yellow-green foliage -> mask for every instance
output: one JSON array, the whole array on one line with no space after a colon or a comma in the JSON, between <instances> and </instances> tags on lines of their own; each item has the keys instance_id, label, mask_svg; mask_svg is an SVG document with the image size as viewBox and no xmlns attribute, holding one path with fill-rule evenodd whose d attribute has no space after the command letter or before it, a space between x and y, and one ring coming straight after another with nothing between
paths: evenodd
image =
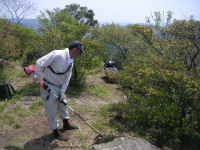
<instances>
[{"instance_id":1,"label":"yellow-green foliage","mask_svg":"<svg viewBox=\"0 0 200 150\"><path fill-rule=\"evenodd\" d=\"M155 19L156 24L155 26L151 25L143 25L145 26L137 25L133 25L129 26L135 36L137 36L143 40L150 46L153 51L162 57L166 58L171 63L175 63L180 62L184 63L185 67L189 70L194 70L192 71L197 72L197 69L199 69L199 61L200 39L198 39L200 32L200 24L198 21L192 20L186 21L188 20L174 20L170 25L170 18L168 18L167 23L165 26L161 26L160 20L160 14L155 12L155 17L156 15L158 20Z\"/></svg>"},{"instance_id":2,"label":"yellow-green foliage","mask_svg":"<svg viewBox=\"0 0 200 150\"><path fill-rule=\"evenodd\" d=\"M197 150L200 148L199 140L200 142L200 100L199 102L200 92L199 67L198 63L199 59L199 39L197 39L199 31L199 22L192 20L174 20L174 22L170 23L170 15L166 25L167 26L161 26L162 19L159 13L155 13L154 21L156 22L156 26L145 26L135 25L129 26L133 34L150 46L141 52L140 55L135 54L132 55L132 59L119 73L116 77L123 88L124 93L127 97L126 101L119 104L112 108L110 112L115 112L115 118L124 124L129 127L129 129L150 140L155 144L161 147L167 146L175 150L186 150L190 149Z\"/></svg>"},{"instance_id":3,"label":"yellow-green foliage","mask_svg":"<svg viewBox=\"0 0 200 150\"><path fill-rule=\"evenodd\" d=\"M164 61L157 64L149 65L151 64L137 63L133 63L128 66L122 71L118 77L120 79L119 83L123 86L125 94L127 95L127 101L120 106L121 112L117 111L122 118L129 120L129 124L133 130L139 132L139 134L147 136L154 143L159 146L167 145L175 149L181 149L186 146L184 142L190 141L192 145L187 145L188 147L193 146L193 149L197 149L199 145L198 141L200 138L200 130L199 126L200 122L200 104L199 100L200 94L200 83L199 79L192 75L188 76L188 74L182 71L177 69L179 67L176 65L169 65L161 64L165 62Z\"/></svg>"}]
</instances>

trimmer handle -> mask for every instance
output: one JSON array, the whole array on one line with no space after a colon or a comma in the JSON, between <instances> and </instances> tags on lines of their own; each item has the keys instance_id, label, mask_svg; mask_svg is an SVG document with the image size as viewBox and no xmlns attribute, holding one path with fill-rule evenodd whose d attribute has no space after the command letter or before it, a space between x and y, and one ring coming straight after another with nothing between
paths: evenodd
<instances>
[{"instance_id":1,"label":"trimmer handle","mask_svg":"<svg viewBox=\"0 0 200 150\"><path fill-rule=\"evenodd\" d=\"M40 87L42 87L50 93L54 95L56 97L57 101L58 101L64 104L65 105L67 105L67 103L65 103L62 99L61 101L60 97L53 93L51 89L49 88L47 84L43 83L41 85L41 81L40 83Z\"/></svg>"},{"instance_id":2,"label":"trimmer handle","mask_svg":"<svg viewBox=\"0 0 200 150\"><path fill-rule=\"evenodd\" d=\"M44 89L51 93L52 93L51 89L44 83L43 82L42 86Z\"/></svg>"}]
</instances>

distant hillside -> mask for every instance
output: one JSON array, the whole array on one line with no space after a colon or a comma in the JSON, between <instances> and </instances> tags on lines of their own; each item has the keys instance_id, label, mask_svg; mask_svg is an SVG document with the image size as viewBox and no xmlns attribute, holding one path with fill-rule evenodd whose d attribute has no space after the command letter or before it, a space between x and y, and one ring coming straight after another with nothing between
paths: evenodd
<instances>
[{"instance_id":1,"label":"distant hillside","mask_svg":"<svg viewBox=\"0 0 200 150\"><path fill-rule=\"evenodd\" d=\"M39 19L23 19L20 23L23 27L32 28L33 30L37 30L39 25L38 20ZM10 18L6 18L10 21L12 21L12 19Z\"/></svg>"},{"instance_id":2,"label":"distant hillside","mask_svg":"<svg viewBox=\"0 0 200 150\"><path fill-rule=\"evenodd\" d=\"M101 26L104 25L113 24L111 23L117 24L121 26L134 25L132 24L144 25L148 25L145 23L138 23L134 22L136 23L132 22L133 23L129 22L99 22L100 27Z\"/></svg>"},{"instance_id":3,"label":"distant hillside","mask_svg":"<svg viewBox=\"0 0 200 150\"><path fill-rule=\"evenodd\" d=\"M37 30L39 25L38 20L39 19L23 19L21 22L22 26L31 28L35 30Z\"/></svg>"},{"instance_id":4,"label":"distant hillside","mask_svg":"<svg viewBox=\"0 0 200 150\"><path fill-rule=\"evenodd\" d=\"M35 30L37 30L39 25L38 20L39 19L23 19L21 22L22 26L31 28ZM146 23L130 23L126 22L128 23L122 22L116 22L118 23L113 22L115 24L117 24L121 26L124 26L132 24L146 25ZM99 23L100 26L110 24L112 24L112 22L100 22ZM11 20L10 18L9 20Z\"/></svg>"}]
</instances>

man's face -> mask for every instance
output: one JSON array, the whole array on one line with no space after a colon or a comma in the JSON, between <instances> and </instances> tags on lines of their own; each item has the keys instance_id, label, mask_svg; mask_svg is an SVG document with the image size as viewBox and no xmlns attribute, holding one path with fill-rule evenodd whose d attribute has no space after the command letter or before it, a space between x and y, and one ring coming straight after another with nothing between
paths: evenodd
<instances>
[{"instance_id":1,"label":"man's face","mask_svg":"<svg viewBox=\"0 0 200 150\"><path fill-rule=\"evenodd\" d=\"M73 48L72 53L72 58L74 58L74 59L80 56L81 54L81 50L78 48Z\"/></svg>"}]
</instances>

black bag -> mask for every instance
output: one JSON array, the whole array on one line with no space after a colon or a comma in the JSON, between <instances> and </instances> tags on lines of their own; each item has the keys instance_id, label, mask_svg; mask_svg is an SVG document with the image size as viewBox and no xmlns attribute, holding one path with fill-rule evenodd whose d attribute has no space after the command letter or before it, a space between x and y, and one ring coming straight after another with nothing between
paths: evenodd
<instances>
[{"instance_id":1,"label":"black bag","mask_svg":"<svg viewBox=\"0 0 200 150\"><path fill-rule=\"evenodd\" d=\"M13 87L10 83L7 82L5 83L0 84L0 100L8 99L9 101L11 99L13 95L11 94L15 93L16 93L16 92Z\"/></svg>"}]
</instances>

